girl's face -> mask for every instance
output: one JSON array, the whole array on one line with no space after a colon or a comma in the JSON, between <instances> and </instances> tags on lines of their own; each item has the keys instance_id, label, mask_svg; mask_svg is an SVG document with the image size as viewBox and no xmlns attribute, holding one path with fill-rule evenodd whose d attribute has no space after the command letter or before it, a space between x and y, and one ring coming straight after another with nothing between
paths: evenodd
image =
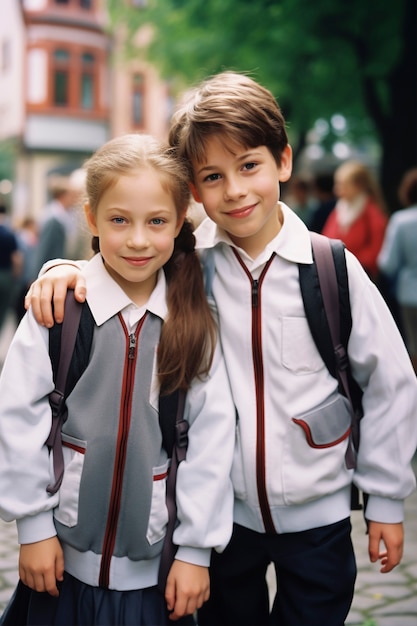
<instances>
[{"instance_id":1,"label":"girl's face","mask_svg":"<svg viewBox=\"0 0 417 626\"><path fill-rule=\"evenodd\" d=\"M340 171L336 171L334 178L334 192L337 197L345 199L347 201L351 201L355 199L362 191L354 181L352 176L350 172L341 169Z\"/></svg>"},{"instance_id":2,"label":"girl's face","mask_svg":"<svg viewBox=\"0 0 417 626\"><path fill-rule=\"evenodd\" d=\"M127 175L119 175L117 182L104 193L98 205L96 214L92 215L88 203L85 208L86 217L92 234L99 237L100 249L107 271L133 301L140 306L146 302L155 286L158 270L171 258L174 247L174 239L178 234L184 218L179 219L172 196L161 186L161 176L153 168L140 168Z\"/></svg>"},{"instance_id":3,"label":"girl's face","mask_svg":"<svg viewBox=\"0 0 417 626\"><path fill-rule=\"evenodd\" d=\"M191 187L195 199L203 204L206 212L213 221L227 232L234 243L242 248L253 258L258 256L268 242L280 231L280 213L277 205L279 198L279 182L287 181L291 174L292 160L291 147L285 148L279 167L266 145L253 148L246 148L242 146L233 146L233 154L227 149L218 137L214 136L207 141L205 148L205 161L201 163L193 163L194 183Z\"/></svg>"}]
</instances>

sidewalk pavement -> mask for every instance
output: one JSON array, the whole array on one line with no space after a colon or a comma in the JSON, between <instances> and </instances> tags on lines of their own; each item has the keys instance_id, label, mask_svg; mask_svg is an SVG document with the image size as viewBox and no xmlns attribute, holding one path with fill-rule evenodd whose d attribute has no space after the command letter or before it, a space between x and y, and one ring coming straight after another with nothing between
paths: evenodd
<instances>
[{"instance_id":1,"label":"sidewalk pavement","mask_svg":"<svg viewBox=\"0 0 417 626\"><path fill-rule=\"evenodd\" d=\"M367 537L361 511L352 511L352 536L357 560L358 572L353 603L345 626L417 626L417 491L405 501L405 543L403 560L400 565L388 574L380 574L379 565L370 563L367 551ZM18 560L18 547L14 523L6 523L0 520L0 615L5 607L18 580L17 566ZM14 330L10 321L3 330L0 337L0 364L4 359L4 354ZM271 569L267 574L272 594L275 586ZM414 466L417 475L417 456L416 454Z\"/></svg>"}]
</instances>

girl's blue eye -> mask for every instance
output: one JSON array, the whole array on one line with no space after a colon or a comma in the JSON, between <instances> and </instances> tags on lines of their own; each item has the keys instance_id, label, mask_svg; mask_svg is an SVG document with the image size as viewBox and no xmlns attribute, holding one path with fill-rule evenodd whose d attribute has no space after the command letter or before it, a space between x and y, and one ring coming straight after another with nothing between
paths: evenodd
<instances>
[{"instance_id":1,"label":"girl's blue eye","mask_svg":"<svg viewBox=\"0 0 417 626\"><path fill-rule=\"evenodd\" d=\"M164 222L165 221L161 218L154 218L151 220L152 224L157 225L163 224Z\"/></svg>"},{"instance_id":2,"label":"girl's blue eye","mask_svg":"<svg viewBox=\"0 0 417 626\"><path fill-rule=\"evenodd\" d=\"M122 224L126 222L125 218L119 217L116 217L112 218L112 221L117 224Z\"/></svg>"}]
</instances>

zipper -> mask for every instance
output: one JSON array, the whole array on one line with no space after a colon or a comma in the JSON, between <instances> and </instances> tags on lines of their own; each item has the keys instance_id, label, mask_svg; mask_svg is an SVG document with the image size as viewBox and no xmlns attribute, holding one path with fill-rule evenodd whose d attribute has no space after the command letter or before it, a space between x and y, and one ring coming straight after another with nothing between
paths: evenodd
<instances>
[{"instance_id":1,"label":"zipper","mask_svg":"<svg viewBox=\"0 0 417 626\"><path fill-rule=\"evenodd\" d=\"M129 334L121 313L119 317L126 337L126 352L122 385L119 418L119 426L116 444L116 450L110 499L102 551L99 579L99 586L105 588L109 587L110 567L115 545L120 509L128 438L131 420L131 412L137 356L137 344L140 331L146 317L146 313L139 322L135 333Z\"/></svg>"},{"instance_id":2,"label":"zipper","mask_svg":"<svg viewBox=\"0 0 417 626\"><path fill-rule=\"evenodd\" d=\"M259 503L263 522L266 534L277 534L273 521L269 504L266 483L266 449L265 432L264 371L262 345L261 290L262 283L276 253L274 253L266 264L258 280L253 279L248 269L236 251L233 250L237 259L251 282L252 333L252 350L254 369L256 396L256 480Z\"/></svg>"}]
</instances>

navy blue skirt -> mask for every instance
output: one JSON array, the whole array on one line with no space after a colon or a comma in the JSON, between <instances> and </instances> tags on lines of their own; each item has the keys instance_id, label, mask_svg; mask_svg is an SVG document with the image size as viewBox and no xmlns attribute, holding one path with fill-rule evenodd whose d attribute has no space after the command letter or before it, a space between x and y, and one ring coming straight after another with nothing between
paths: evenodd
<instances>
[{"instance_id":1,"label":"navy blue skirt","mask_svg":"<svg viewBox=\"0 0 417 626\"><path fill-rule=\"evenodd\" d=\"M20 581L0 621L0 626L174 626L195 626L195 621L191 615L174 622L169 619L164 597L156 587L129 591L118 591L89 586L79 581L65 572L63 583L58 583L60 595L56 598L47 593L41 593L31 590Z\"/></svg>"}]
</instances>

